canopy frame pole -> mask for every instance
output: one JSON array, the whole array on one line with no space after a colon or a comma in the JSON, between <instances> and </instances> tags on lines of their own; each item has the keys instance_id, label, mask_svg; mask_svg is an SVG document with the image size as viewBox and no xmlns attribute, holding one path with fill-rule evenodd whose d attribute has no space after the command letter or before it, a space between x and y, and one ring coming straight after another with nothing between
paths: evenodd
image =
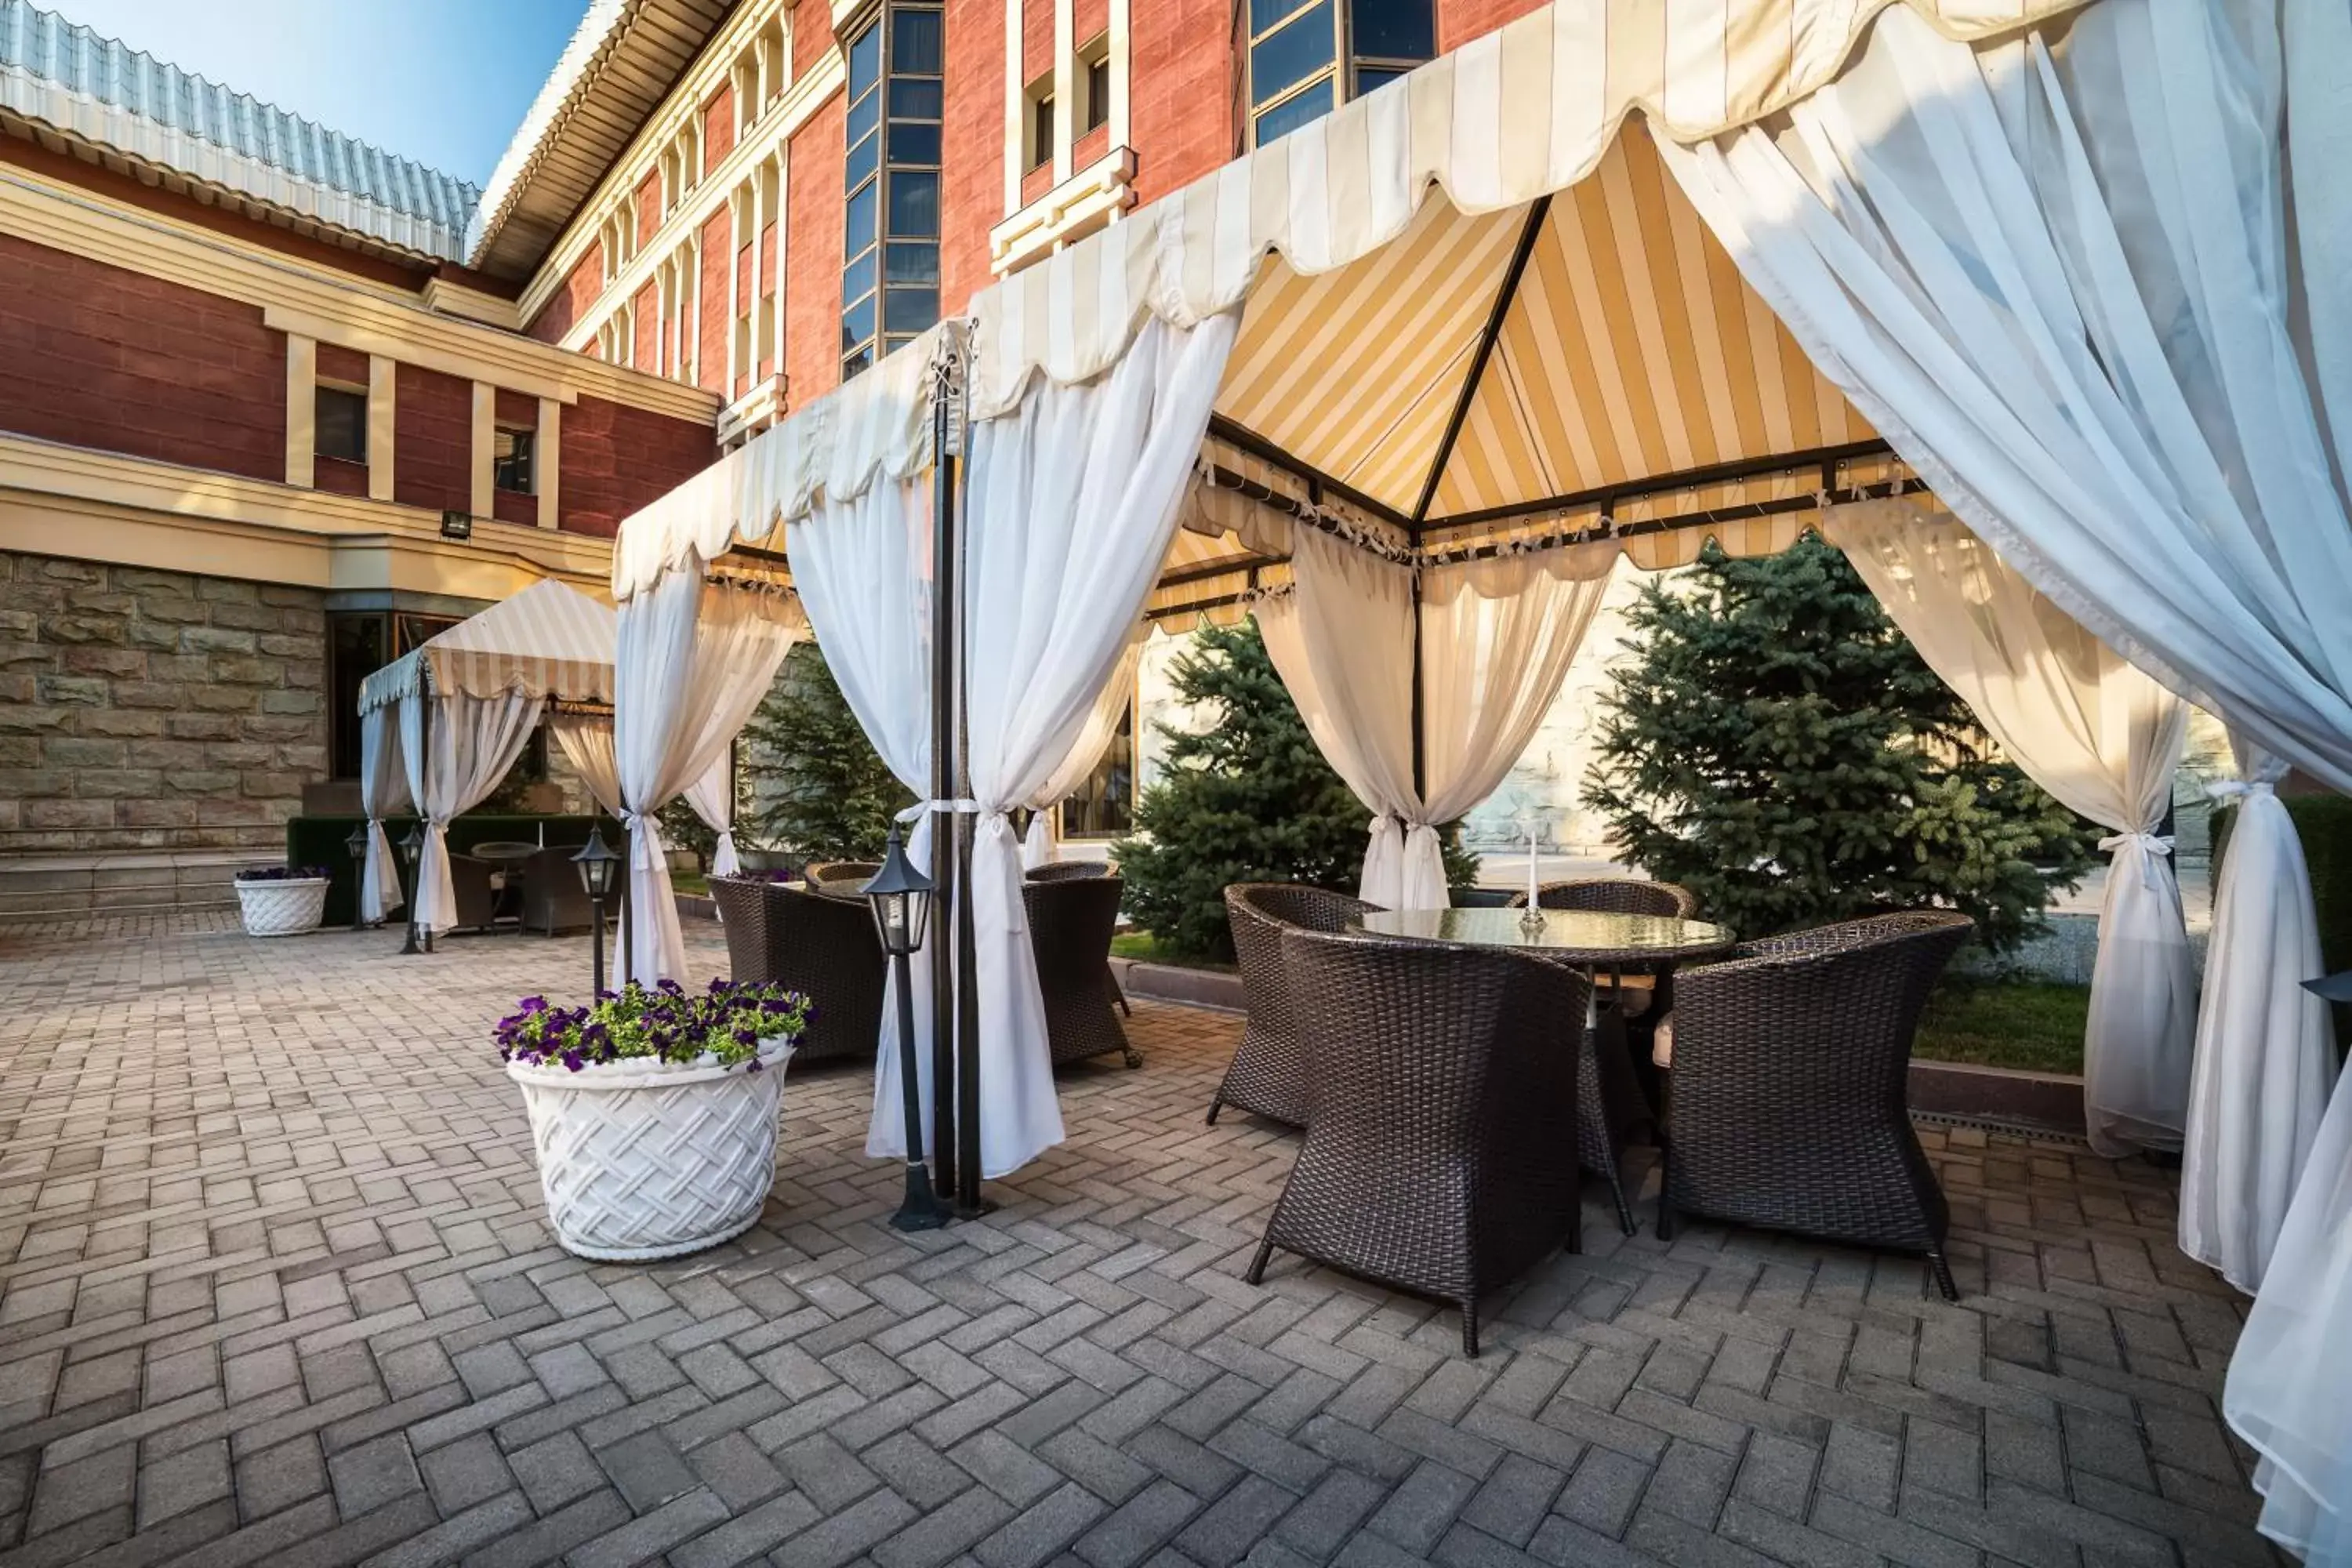
<instances>
[{"instance_id":1,"label":"canopy frame pole","mask_svg":"<svg viewBox=\"0 0 2352 1568\"><path fill-rule=\"evenodd\" d=\"M1548 193L1531 202L1524 223L1427 474L1409 525L1412 544L1418 549L1433 500L1476 395L1549 212L1551 197Z\"/></svg>"},{"instance_id":2,"label":"canopy frame pole","mask_svg":"<svg viewBox=\"0 0 2352 1568\"><path fill-rule=\"evenodd\" d=\"M958 898L955 901L957 955L955 1058L957 1176L950 1205L959 1219L976 1219L996 1207L982 1195L981 1060L976 921L970 892L979 820L974 812L960 811L954 816ZM950 544L959 558L966 543L965 520L957 513L966 499L948 446L960 423L950 418L951 403L964 395L965 380L952 362L940 384L934 414L940 515L953 519ZM967 629L968 616L961 594L952 602L949 619L953 630L952 732L957 799L971 799ZM964 563L958 559L956 575L961 580Z\"/></svg>"},{"instance_id":3,"label":"canopy frame pole","mask_svg":"<svg viewBox=\"0 0 2352 1568\"><path fill-rule=\"evenodd\" d=\"M929 854L935 912L943 915L960 907L959 816L954 812L960 687L956 650L957 544L953 501L955 489L952 457L949 449L945 367L933 385L934 492L930 794L933 830ZM946 1200L959 1197L958 1089L954 1039L958 1019L955 953L950 950L947 919L934 918L929 939L933 989L931 1157L935 1192Z\"/></svg>"},{"instance_id":4,"label":"canopy frame pole","mask_svg":"<svg viewBox=\"0 0 2352 1568\"><path fill-rule=\"evenodd\" d=\"M1718 484L1795 472L1867 458L1896 457L1889 443L1876 438L1699 466L1544 498L1426 519L1423 528L1442 531L1578 510L1614 500L1633 500Z\"/></svg>"},{"instance_id":5,"label":"canopy frame pole","mask_svg":"<svg viewBox=\"0 0 2352 1568\"><path fill-rule=\"evenodd\" d=\"M1226 416L1212 413L1208 436L1293 475L1309 487L1310 500L1318 506L1322 501L1321 492L1326 490L1360 510L1402 531L1411 531L1412 521L1404 514L1307 463L1271 441Z\"/></svg>"}]
</instances>

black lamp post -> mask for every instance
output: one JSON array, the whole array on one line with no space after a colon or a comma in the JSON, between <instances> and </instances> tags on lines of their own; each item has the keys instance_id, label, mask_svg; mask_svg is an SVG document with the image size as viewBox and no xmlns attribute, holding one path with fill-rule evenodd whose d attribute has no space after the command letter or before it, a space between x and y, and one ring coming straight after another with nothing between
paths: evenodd
<instances>
[{"instance_id":1,"label":"black lamp post","mask_svg":"<svg viewBox=\"0 0 2352 1568\"><path fill-rule=\"evenodd\" d=\"M922 945L934 885L907 860L898 826L892 826L880 871L862 887L876 921L880 942L892 964L897 994L899 1065L906 1146L906 1184L903 1204L889 1224L901 1231L929 1230L945 1226L950 1216L935 1194L923 1152L909 958Z\"/></svg>"},{"instance_id":2,"label":"black lamp post","mask_svg":"<svg viewBox=\"0 0 2352 1568\"><path fill-rule=\"evenodd\" d=\"M408 917L405 940L401 954L413 956L421 951L429 952L429 945L421 950L418 943L418 862L424 840L421 825L414 826L399 846L409 871L407 895Z\"/></svg>"},{"instance_id":3,"label":"black lamp post","mask_svg":"<svg viewBox=\"0 0 2352 1568\"><path fill-rule=\"evenodd\" d=\"M614 871L623 859L605 846L599 830L592 826L591 837L582 850L572 858L578 868L583 888L591 900L593 914L593 978L592 999L602 997L604 992L605 923L604 904L612 892Z\"/></svg>"},{"instance_id":4,"label":"black lamp post","mask_svg":"<svg viewBox=\"0 0 2352 1568\"><path fill-rule=\"evenodd\" d=\"M355 934L366 929L362 908L365 873L370 847L369 825L363 821L345 841L353 868L352 930Z\"/></svg>"}]
</instances>

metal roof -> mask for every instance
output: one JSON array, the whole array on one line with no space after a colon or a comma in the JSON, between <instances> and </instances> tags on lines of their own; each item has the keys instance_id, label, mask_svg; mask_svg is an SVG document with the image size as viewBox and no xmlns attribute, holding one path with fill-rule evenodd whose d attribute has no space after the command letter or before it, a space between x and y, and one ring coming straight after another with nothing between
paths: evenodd
<instances>
[{"instance_id":1,"label":"metal roof","mask_svg":"<svg viewBox=\"0 0 2352 1568\"><path fill-rule=\"evenodd\" d=\"M494 172L467 232L465 262L494 276L520 281L532 273L717 30L733 0L594 0Z\"/></svg>"},{"instance_id":2,"label":"metal roof","mask_svg":"<svg viewBox=\"0 0 2352 1568\"><path fill-rule=\"evenodd\" d=\"M0 119L9 128L117 167L153 174L166 184L251 210L256 216L333 237L439 259L462 259L466 228L479 202L477 187L188 72L23 0L0 0Z\"/></svg>"}]
</instances>

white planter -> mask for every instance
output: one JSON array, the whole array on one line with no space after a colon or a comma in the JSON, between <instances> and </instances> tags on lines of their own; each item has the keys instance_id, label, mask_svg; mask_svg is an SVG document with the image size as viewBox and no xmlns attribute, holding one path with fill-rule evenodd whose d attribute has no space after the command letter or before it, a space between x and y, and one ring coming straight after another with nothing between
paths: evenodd
<instances>
[{"instance_id":1,"label":"white planter","mask_svg":"<svg viewBox=\"0 0 2352 1568\"><path fill-rule=\"evenodd\" d=\"M655 1260L700 1250L735 1237L756 1223L773 1180L783 1068L794 1047L781 1037L761 1042L758 1073L745 1066L671 1065L643 1058L585 1067L579 1071L509 1061L507 1071L521 1089L532 1131L545 1200L561 1245L576 1255L598 1260Z\"/></svg>"},{"instance_id":2,"label":"white planter","mask_svg":"<svg viewBox=\"0 0 2352 1568\"><path fill-rule=\"evenodd\" d=\"M311 931L319 927L330 884L328 878L312 878L259 880L241 880L234 883L238 894L244 930L247 935L257 937L284 936Z\"/></svg>"}]
</instances>

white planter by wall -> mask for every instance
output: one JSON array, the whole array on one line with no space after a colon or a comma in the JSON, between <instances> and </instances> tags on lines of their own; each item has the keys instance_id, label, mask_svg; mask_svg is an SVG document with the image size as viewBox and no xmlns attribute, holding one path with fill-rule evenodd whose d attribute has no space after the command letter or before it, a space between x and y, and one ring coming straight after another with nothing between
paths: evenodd
<instances>
[{"instance_id":1,"label":"white planter by wall","mask_svg":"<svg viewBox=\"0 0 2352 1568\"><path fill-rule=\"evenodd\" d=\"M310 931L319 928L330 883L326 878L240 880L234 883L238 894L244 930L247 935L257 937L284 936Z\"/></svg>"},{"instance_id":2,"label":"white planter by wall","mask_svg":"<svg viewBox=\"0 0 2352 1568\"><path fill-rule=\"evenodd\" d=\"M646 1260L680 1256L728 1241L756 1223L773 1179L784 1067L794 1047L780 1036L761 1042L757 1058L763 1070L706 1064L671 1065L642 1058L584 1067L579 1071L509 1061L507 1071L521 1089L530 1122L546 1204L561 1246L576 1255L598 1260Z\"/></svg>"}]
</instances>

